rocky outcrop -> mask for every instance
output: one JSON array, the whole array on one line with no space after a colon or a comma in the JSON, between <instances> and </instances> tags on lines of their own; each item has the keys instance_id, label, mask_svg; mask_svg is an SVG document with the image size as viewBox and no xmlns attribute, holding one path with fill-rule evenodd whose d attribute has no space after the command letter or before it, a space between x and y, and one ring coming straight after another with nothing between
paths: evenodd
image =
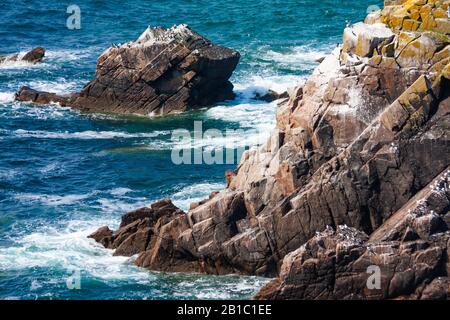
<instances>
[{"instance_id":1,"label":"rocky outcrop","mask_svg":"<svg viewBox=\"0 0 450 320\"><path fill-rule=\"evenodd\" d=\"M448 299L450 291L450 265L449 261L450 247L450 165L426 187L410 200L369 237L365 233L346 226L338 226L335 232L330 226L324 231L319 233L298 249L290 253L284 258L279 277L271 282L258 293L256 299L386 299L390 298L403 299ZM379 272L378 279L372 276L373 272Z\"/></svg>"},{"instance_id":2,"label":"rocky outcrop","mask_svg":"<svg viewBox=\"0 0 450 320\"><path fill-rule=\"evenodd\" d=\"M22 86L15 96L15 99L19 101L31 101L37 104L41 104L58 103L62 106L66 106L67 102L69 98L68 96L64 96L53 93L38 91L25 86Z\"/></svg>"},{"instance_id":3,"label":"rocky outcrop","mask_svg":"<svg viewBox=\"0 0 450 320\"><path fill-rule=\"evenodd\" d=\"M216 102L233 98L233 86L228 80L238 63L240 56L238 52L215 44L183 25L179 25L169 29L159 28L148 28L136 41L109 48L98 58L95 78L78 93L66 97L62 97L46 92L36 94L37 99L30 99L29 88L22 88L16 96L17 100L38 103L60 102L64 101L64 105L85 111L93 112L126 113L145 115L163 115L185 111L196 107L210 105Z\"/></svg>"},{"instance_id":4,"label":"rocky outcrop","mask_svg":"<svg viewBox=\"0 0 450 320\"><path fill-rule=\"evenodd\" d=\"M288 92L287 91L280 93L277 92L273 90L269 89L268 91L263 94L257 92L254 98L258 100L269 102L275 101L281 99L285 99L289 98Z\"/></svg>"},{"instance_id":5,"label":"rocky outcrop","mask_svg":"<svg viewBox=\"0 0 450 320\"><path fill-rule=\"evenodd\" d=\"M175 245L175 241L183 231L189 228L185 213L174 205L170 199L162 199L152 204L150 208L142 208L123 215L119 229L112 231L106 226L100 228L87 237L94 239L108 249L115 249L114 255L128 256L139 255L136 261L136 265L147 267L154 270L169 271L204 271L200 263L196 260L192 260L188 253L179 250Z\"/></svg>"},{"instance_id":6,"label":"rocky outcrop","mask_svg":"<svg viewBox=\"0 0 450 320\"><path fill-rule=\"evenodd\" d=\"M234 272L278 277L258 294L257 298L310 299L328 299L445 298L448 293L448 250L449 236L448 173L450 162L450 36L439 28L413 31L394 28L382 18L393 9L406 8L412 2L419 7L430 5L434 9L448 10L449 1L409 1L393 5L392 1L384 9L362 23L347 28L344 32L343 45L322 61L304 85L289 91L289 99L279 105L276 117L278 125L265 145L245 152L236 171L226 173L227 189L192 207L180 221L167 223L165 232L173 235L171 249L146 250L142 255L151 256L154 262L166 255L181 257L175 267L196 261L204 272L219 274ZM374 291L367 288L367 268L376 265L381 271L380 289ZM139 258L138 265L158 269L158 264L146 264ZM430 188L438 185L441 190L437 193ZM171 266L163 263L165 270L171 270Z\"/></svg>"},{"instance_id":7,"label":"rocky outcrop","mask_svg":"<svg viewBox=\"0 0 450 320\"><path fill-rule=\"evenodd\" d=\"M0 56L0 63L7 62L11 62L22 61L32 63L37 63L41 62L45 55L45 49L42 47L37 47L23 55L17 54L6 56Z\"/></svg>"}]
</instances>

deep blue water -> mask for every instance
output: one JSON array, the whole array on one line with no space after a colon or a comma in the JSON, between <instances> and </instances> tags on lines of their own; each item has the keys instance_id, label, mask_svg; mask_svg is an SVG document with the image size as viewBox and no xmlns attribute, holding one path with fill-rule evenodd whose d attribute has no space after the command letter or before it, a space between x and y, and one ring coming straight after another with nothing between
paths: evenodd
<instances>
[{"instance_id":1,"label":"deep blue water","mask_svg":"<svg viewBox=\"0 0 450 320\"><path fill-rule=\"evenodd\" d=\"M80 0L49 3L38 1L3 0L0 9L0 54L23 52L39 45L48 50L45 62L34 66L18 63L0 65L0 299L111 299L172 299L195 298L213 299L248 298L268 280L254 277L165 274L135 268L129 258L112 257L112 253L85 237L101 225L117 226L123 212L146 205L159 198L172 197L177 205L187 210L190 202L200 199L224 186L223 172L236 165L174 165L171 160L171 131L180 128L192 130L194 120L203 121L203 129L244 129L248 134L237 136L242 144L256 144L256 129L267 135L275 123L275 106L250 99L253 92L271 88L279 91L303 81L316 65L315 60L330 51L339 42L346 23L363 20L369 5L381 5L381 0L266 1L262 0L182 1L178 0L138 1L94 1ZM172 26L183 22L215 42L239 50L243 58L232 78L238 99L181 115L153 119L141 117L82 114L55 105L39 106L13 102L13 94L23 84L38 89L63 93L79 90L94 75L96 58L112 43L121 43L135 39L150 25ZM75 3L81 8L81 30L66 29L67 7ZM69 290L65 280L75 272L80 272L81 289ZM206 139L199 144L208 148L221 145L221 139Z\"/></svg>"}]
</instances>

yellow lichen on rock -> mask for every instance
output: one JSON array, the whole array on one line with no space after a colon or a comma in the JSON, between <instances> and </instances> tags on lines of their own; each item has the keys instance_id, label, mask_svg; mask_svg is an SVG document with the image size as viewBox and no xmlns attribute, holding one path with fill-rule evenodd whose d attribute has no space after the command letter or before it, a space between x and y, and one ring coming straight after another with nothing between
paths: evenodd
<instances>
[{"instance_id":1,"label":"yellow lichen on rock","mask_svg":"<svg viewBox=\"0 0 450 320\"><path fill-rule=\"evenodd\" d=\"M403 31L399 33L397 37L397 44L396 49L397 51L402 50L410 43L414 40L418 38L420 35L420 34L412 32L407 32Z\"/></svg>"},{"instance_id":2,"label":"yellow lichen on rock","mask_svg":"<svg viewBox=\"0 0 450 320\"><path fill-rule=\"evenodd\" d=\"M421 76L390 106L381 114L380 119L381 124L387 129L394 132L402 131L405 129L408 131L412 130L422 122L426 116L426 112L424 112L424 106L429 104L432 98L429 93L432 88L430 80L425 76Z\"/></svg>"},{"instance_id":3,"label":"yellow lichen on rock","mask_svg":"<svg viewBox=\"0 0 450 320\"><path fill-rule=\"evenodd\" d=\"M419 67L427 69L432 65L435 53L439 51L450 43L448 37L435 32L412 33L406 32L401 32L398 38L398 45L396 49L396 59L401 67ZM445 56L445 53L441 54Z\"/></svg>"},{"instance_id":4,"label":"yellow lichen on rock","mask_svg":"<svg viewBox=\"0 0 450 320\"><path fill-rule=\"evenodd\" d=\"M444 34L449 35L450 35L450 20L447 18L437 18L436 20L435 18L436 26L434 31Z\"/></svg>"},{"instance_id":5,"label":"yellow lichen on rock","mask_svg":"<svg viewBox=\"0 0 450 320\"><path fill-rule=\"evenodd\" d=\"M405 31L427 31L434 31L445 34L450 34L450 23L448 13L448 9L450 4L450 0L408 0L406 1L385 1L385 7L379 14L378 20L390 27L394 32Z\"/></svg>"},{"instance_id":6,"label":"yellow lichen on rock","mask_svg":"<svg viewBox=\"0 0 450 320\"><path fill-rule=\"evenodd\" d=\"M419 28L420 24L421 23L417 21L412 19L405 19L404 21L403 19L403 24L402 29L408 31L415 31Z\"/></svg>"},{"instance_id":7,"label":"yellow lichen on rock","mask_svg":"<svg viewBox=\"0 0 450 320\"><path fill-rule=\"evenodd\" d=\"M425 21L428 16L430 16L432 9L431 5L427 4L425 5L423 5L420 10L420 17L423 23L424 20Z\"/></svg>"},{"instance_id":8,"label":"yellow lichen on rock","mask_svg":"<svg viewBox=\"0 0 450 320\"><path fill-rule=\"evenodd\" d=\"M449 63L442 69L441 74L441 76L449 80L450 80L450 63Z\"/></svg>"},{"instance_id":9,"label":"yellow lichen on rock","mask_svg":"<svg viewBox=\"0 0 450 320\"><path fill-rule=\"evenodd\" d=\"M446 10L445 10L440 7L435 9L432 12L432 13L435 19L436 18L448 18Z\"/></svg>"},{"instance_id":10,"label":"yellow lichen on rock","mask_svg":"<svg viewBox=\"0 0 450 320\"><path fill-rule=\"evenodd\" d=\"M437 24L434 18L431 14L428 15L424 17L426 18L422 18L422 22L419 28L419 30L435 30L437 26Z\"/></svg>"}]
</instances>

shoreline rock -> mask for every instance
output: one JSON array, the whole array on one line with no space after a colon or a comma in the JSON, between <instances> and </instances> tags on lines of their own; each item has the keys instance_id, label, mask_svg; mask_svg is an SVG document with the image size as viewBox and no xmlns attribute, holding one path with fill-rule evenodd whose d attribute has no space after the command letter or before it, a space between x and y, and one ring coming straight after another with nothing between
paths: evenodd
<instances>
[{"instance_id":1,"label":"shoreline rock","mask_svg":"<svg viewBox=\"0 0 450 320\"><path fill-rule=\"evenodd\" d=\"M21 56L18 54L9 55L5 56L0 56L0 63L9 62L23 61L28 62L33 64L42 62L43 59L45 55L45 48L41 47L37 47Z\"/></svg>"},{"instance_id":2,"label":"shoreline rock","mask_svg":"<svg viewBox=\"0 0 450 320\"><path fill-rule=\"evenodd\" d=\"M255 299L428 299L449 299L450 279L447 274L450 270L449 252L450 231L449 227L450 211L450 165L428 185L412 198L369 237L359 230L341 224L334 230L330 227L319 233L298 249L290 253L284 258L279 277L268 284L256 295ZM368 288L367 283L371 270L374 266L380 270L380 281L379 288Z\"/></svg>"},{"instance_id":3,"label":"shoreline rock","mask_svg":"<svg viewBox=\"0 0 450 320\"><path fill-rule=\"evenodd\" d=\"M304 84L289 92L289 99L279 104L276 116L277 126L266 143L260 147L245 152L237 169L226 174L228 188L193 206L187 213L168 220L162 228L171 239L160 246L148 249L136 260L139 266L157 270L180 271L200 270L212 274L236 273L277 277L257 294L255 298L272 299L448 299L449 288L450 204L450 31L442 33L442 25L425 22L432 13L448 9L449 2L390 1L378 15L371 14L366 23L345 28L342 45L323 60ZM413 15L424 6L432 7L417 20L428 29L411 31L408 26L395 27L397 11ZM381 287L375 291L367 287L368 267L373 265L381 268Z\"/></svg>"},{"instance_id":4,"label":"shoreline rock","mask_svg":"<svg viewBox=\"0 0 450 320\"><path fill-rule=\"evenodd\" d=\"M272 102L281 99L285 99L289 97L288 92L286 91L279 93L273 90L271 90L269 89L266 93L262 94L258 93L256 93L255 99L267 102Z\"/></svg>"},{"instance_id":5,"label":"shoreline rock","mask_svg":"<svg viewBox=\"0 0 450 320\"><path fill-rule=\"evenodd\" d=\"M62 97L52 93L44 92L37 93L38 99L30 99L29 88L21 88L16 96L18 101L29 101L39 104L64 101L66 106L89 112L100 112L147 115L152 116L171 114L186 111L194 108L213 104L217 102L234 98L233 86L229 80L240 59L239 53L231 49L214 44L185 25L178 25L169 29L159 28L148 28L137 40L119 46L114 45L108 49L98 58L95 77L79 92L67 97Z\"/></svg>"}]
</instances>

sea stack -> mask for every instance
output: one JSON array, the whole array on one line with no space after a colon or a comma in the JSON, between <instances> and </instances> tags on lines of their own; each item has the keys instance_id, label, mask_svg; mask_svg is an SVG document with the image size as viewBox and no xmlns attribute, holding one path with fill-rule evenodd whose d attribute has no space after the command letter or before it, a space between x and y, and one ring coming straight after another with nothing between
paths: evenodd
<instances>
[{"instance_id":1,"label":"sea stack","mask_svg":"<svg viewBox=\"0 0 450 320\"><path fill-rule=\"evenodd\" d=\"M278 106L276 128L263 146L245 152L235 173L228 175L228 187L183 214L167 214L166 218L160 217L155 230L157 238L139 254L135 264L151 269L168 271L193 270L217 274L236 273L276 277L255 296L259 299L445 299L449 297L450 195L450 22L446 16L450 1L388 0L384 9L370 14L364 23L359 23L344 29L343 43L321 62L305 84L289 92L290 97ZM377 271L380 280L369 286L370 278Z\"/></svg>"},{"instance_id":2,"label":"sea stack","mask_svg":"<svg viewBox=\"0 0 450 320\"><path fill-rule=\"evenodd\" d=\"M20 101L31 101L37 103L48 103L54 101L83 111L147 115L163 115L180 112L202 106L207 106L217 102L233 98L233 86L228 80L239 62L240 56L237 51L214 44L185 25L179 25L168 29L162 28L148 28L137 40L120 45L114 45L108 49L98 58L95 78L84 87L80 92L70 96L62 97L50 93L34 92L25 87L21 88L15 98ZM49 97L48 101L44 99L29 99L33 97Z\"/></svg>"}]
</instances>

